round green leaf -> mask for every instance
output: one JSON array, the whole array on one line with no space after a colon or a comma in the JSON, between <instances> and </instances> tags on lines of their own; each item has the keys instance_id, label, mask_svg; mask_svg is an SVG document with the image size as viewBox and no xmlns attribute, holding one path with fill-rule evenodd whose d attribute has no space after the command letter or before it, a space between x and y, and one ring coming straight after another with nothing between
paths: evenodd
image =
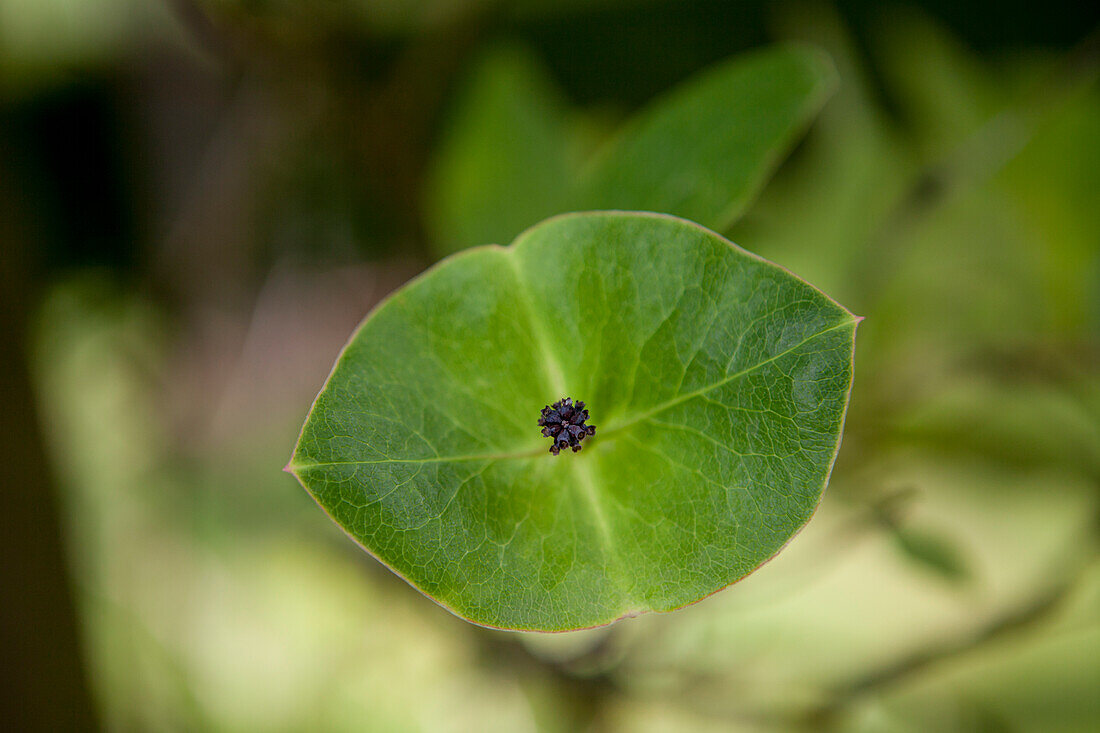
<instances>
[{"instance_id":1,"label":"round green leaf","mask_svg":"<svg viewBox=\"0 0 1100 733\"><path fill-rule=\"evenodd\" d=\"M513 629L562 630L599 625L649 610L672 610L738 581L776 553L807 522L819 502L838 448L851 380L856 317L807 283L691 222L656 214L597 212L559 216L528 230L510 247L484 246L450 257L393 295L367 318L345 349L310 413L289 468L326 511L360 544L406 580L453 612L479 624ZM566 396L586 402L597 431L579 452L552 456L537 424L541 407Z\"/></svg>"}]
</instances>

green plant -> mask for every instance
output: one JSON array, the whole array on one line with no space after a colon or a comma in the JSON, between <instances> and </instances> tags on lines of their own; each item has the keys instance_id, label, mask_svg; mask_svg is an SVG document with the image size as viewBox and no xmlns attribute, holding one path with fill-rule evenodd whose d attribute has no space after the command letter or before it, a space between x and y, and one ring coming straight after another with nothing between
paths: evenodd
<instances>
[{"instance_id":1,"label":"green plant","mask_svg":"<svg viewBox=\"0 0 1100 733\"><path fill-rule=\"evenodd\" d=\"M605 211L561 215L527 230L510 247L481 246L448 258L391 297L368 317L346 348L310 414L288 468L351 536L409 582L451 610L479 624L512 629L563 630L600 625L649 610L668 611L695 601L747 575L781 549L808 520L820 500L839 445L850 385L857 318L813 287L693 222L665 214ZM818 52L786 47L727 64L680 90L621 134L578 187L578 201L607 206L651 204L720 227L732 221L822 100L831 75ZM551 455L537 423L542 407L566 397L586 402L597 431L580 452Z\"/></svg>"}]
</instances>

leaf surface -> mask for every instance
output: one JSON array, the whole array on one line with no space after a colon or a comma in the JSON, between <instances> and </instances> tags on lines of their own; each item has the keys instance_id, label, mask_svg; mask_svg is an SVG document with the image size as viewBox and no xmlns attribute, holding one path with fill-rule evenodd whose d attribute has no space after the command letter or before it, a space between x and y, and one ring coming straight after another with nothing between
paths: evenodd
<instances>
[{"instance_id":1,"label":"leaf surface","mask_svg":"<svg viewBox=\"0 0 1100 733\"><path fill-rule=\"evenodd\" d=\"M655 214L597 212L556 217L528 230L511 247L478 247L444 261L377 307L352 338L311 410L289 468L346 532L402 577L452 611L479 624L515 629L560 630L600 625L648 610L671 610L704 597L743 577L777 552L810 517L823 492L838 446L852 375L855 317L813 287L691 222ZM537 425L540 408L565 396L586 402L597 430L581 452L551 456Z\"/></svg>"}]
</instances>

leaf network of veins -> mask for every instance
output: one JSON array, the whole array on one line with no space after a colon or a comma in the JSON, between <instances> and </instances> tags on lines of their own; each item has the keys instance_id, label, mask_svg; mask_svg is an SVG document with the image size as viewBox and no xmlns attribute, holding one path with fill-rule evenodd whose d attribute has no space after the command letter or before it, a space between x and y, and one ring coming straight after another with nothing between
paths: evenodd
<instances>
[{"instance_id":1,"label":"leaf network of veins","mask_svg":"<svg viewBox=\"0 0 1100 733\"><path fill-rule=\"evenodd\" d=\"M594 445L648 418L689 400L699 397L732 381L762 368L799 349L812 341L840 328L854 324L858 320L854 319L840 322L818 331L786 349L739 371L728 375L714 383L672 398L648 410L617 422L613 421L593 440ZM493 461L513 459L555 458L545 451L544 443L539 446L520 451L511 452L411 458L386 458L375 460L365 460L321 462L290 466L299 470L338 465L366 465L396 463L436 463L470 461Z\"/></svg>"}]
</instances>

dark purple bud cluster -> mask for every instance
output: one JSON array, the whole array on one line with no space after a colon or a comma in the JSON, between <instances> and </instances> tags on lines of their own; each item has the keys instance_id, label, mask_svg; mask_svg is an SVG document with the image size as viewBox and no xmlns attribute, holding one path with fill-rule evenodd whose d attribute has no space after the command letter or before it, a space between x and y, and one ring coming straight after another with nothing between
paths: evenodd
<instances>
[{"instance_id":1,"label":"dark purple bud cluster","mask_svg":"<svg viewBox=\"0 0 1100 733\"><path fill-rule=\"evenodd\" d=\"M574 452L582 450L581 442L585 437L594 435L596 427L584 424L589 415L584 402L579 401L574 404L571 398L565 398L542 409L538 425L543 428L542 434L555 440L549 451L556 456L561 450L568 447Z\"/></svg>"}]
</instances>

